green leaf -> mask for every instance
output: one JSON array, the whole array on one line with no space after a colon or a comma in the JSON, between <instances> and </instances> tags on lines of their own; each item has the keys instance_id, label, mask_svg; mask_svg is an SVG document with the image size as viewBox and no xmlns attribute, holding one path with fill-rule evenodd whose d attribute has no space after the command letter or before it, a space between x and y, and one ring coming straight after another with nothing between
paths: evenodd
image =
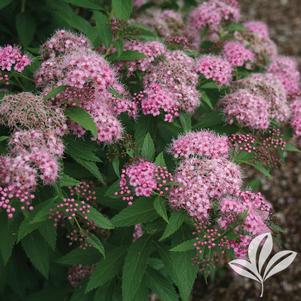
<instances>
[{"instance_id":1,"label":"green leaf","mask_svg":"<svg viewBox=\"0 0 301 301\"><path fill-rule=\"evenodd\" d=\"M272 177L269 171L266 167L264 167L262 163L257 161L256 163L246 163L252 166L257 170L263 174L265 176L271 179Z\"/></svg>"},{"instance_id":2,"label":"green leaf","mask_svg":"<svg viewBox=\"0 0 301 301\"><path fill-rule=\"evenodd\" d=\"M113 223L110 220L97 210L91 206L90 211L87 215L89 221L94 222L99 228L108 229L113 229L114 227Z\"/></svg>"},{"instance_id":3,"label":"green leaf","mask_svg":"<svg viewBox=\"0 0 301 301\"><path fill-rule=\"evenodd\" d=\"M74 291L71 297L68 301L91 301L91 296L92 298L91 294L86 294L84 288L82 287L77 287Z\"/></svg>"},{"instance_id":4,"label":"green leaf","mask_svg":"<svg viewBox=\"0 0 301 301\"><path fill-rule=\"evenodd\" d=\"M24 13L20 13L20 14L16 16L16 27L19 39L24 47L27 47L32 42L34 34L36 30L36 27L35 18L26 12Z\"/></svg>"},{"instance_id":5,"label":"green leaf","mask_svg":"<svg viewBox=\"0 0 301 301\"><path fill-rule=\"evenodd\" d=\"M1 136L0 138L0 142L4 141L9 139L9 137L7 136Z\"/></svg>"},{"instance_id":6,"label":"green leaf","mask_svg":"<svg viewBox=\"0 0 301 301\"><path fill-rule=\"evenodd\" d=\"M166 163L164 157L164 153L162 152L160 153L159 153L155 160L155 163L160 166L165 167L166 167Z\"/></svg>"},{"instance_id":7,"label":"green leaf","mask_svg":"<svg viewBox=\"0 0 301 301\"><path fill-rule=\"evenodd\" d=\"M10 4L13 0L1 0L0 5L0 9L4 8L5 7Z\"/></svg>"},{"instance_id":8,"label":"green leaf","mask_svg":"<svg viewBox=\"0 0 301 301\"><path fill-rule=\"evenodd\" d=\"M148 133L147 133L144 139L141 152L142 156L146 159L150 161L152 161L154 159L155 153L155 148L154 143L152 139L150 134Z\"/></svg>"},{"instance_id":9,"label":"green leaf","mask_svg":"<svg viewBox=\"0 0 301 301\"><path fill-rule=\"evenodd\" d=\"M165 249L158 245L158 251L164 264L166 270L170 277L179 289L180 295L183 301L188 301L193 287L194 282L198 272L198 267L192 263L192 259L195 253L196 252L192 251L181 253L177 253L175 252L171 254Z\"/></svg>"},{"instance_id":10,"label":"green leaf","mask_svg":"<svg viewBox=\"0 0 301 301\"><path fill-rule=\"evenodd\" d=\"M289 152L301 152L301 150L296 147L295 145L287 143L285 147L285 150Z\"/></svg>"},{"instance_id":11,"label":"green leaf","mask_svg":"<svg viewBox=\"0 0 301 301\"><path fill-rule=\"evenodd\" d=\"M130 16L132 12L132 0L112 0L112 11L114 16L118 18L118 19L125 20L129 19Z\"/></svg>"},{"instance_id":12,"label":"green leaf","mask_svg":"<svg viewBox=\"0 0 301 301\"><path fill-rule=\"evenodd\" d=\"M157 197L154 202L154 208L160 217L161 216L168 224L168 217L166 207L166 202L163 198Z\"/></svg>"},{"instance_id":13,"label":"green leaf","mask_svg":"<svg viewBox=\"0 0 301 301\"><path fill-rule=\"evenodd\" d=\"M22 221L18 230L18 234L17 243L19 242L28 235L40 227L41 223L31 223L31 220L27 218Z\"/></svg>"},{"instance_id":14,"label":"green leaf","mask_svg":"<svg viewBox=\"0 0 301 301\"><path fill-rule=\"evenodd\" d=\"M94 14L96 25L97 32L101 41L104 45L105 47L109 47L112 41L112 33L110 24L107 16L104 14L100 12L95 11Z\"/></svg>"},{"instance_id":15,"label":"green leaf","mask_svg":"<svg viewBox=\"0 0 301 301\"><path fill-rule=\"evenodd\" d=\"M73 178L68 175L63 173L60 177L59 179L59 183L60 187L76 186L76 185L80 183L81 182Z\"/></svg>"},{"instance_id":16,"label":"green leaf","mask_svg":"<svg viewBox=\"0 0 301 301\"><path fill-rule=\"evenodd\" d=\"M195 240L193 239L191 240L185 241L170 249L170 251L175 252L185 252L191 250L195 249L194 248L194 244Z\"/></svg>"},{"instance_id":17,"label":"green leaf","mask_svg":"<svg viewBox=\"0 0 301 301\"><path fill-rule=\"evenodd\" d=\"M157 214L155 210L154 209L152 202L149 200L138 199L133 205L126 208L121 211L116 215L111 220L113 224L117 227L124 227L133 225L141 223L148 222L155 220L157 218Z\"/></svg>"},{"instance_id":18,"label":"green leaf","mask_svg":"<svg viewBox=\"0 0 301 301\"><path fill-rule=\"evenodd\" d=\"M118 247L114 249L109 250L107 256L100 261L95 267L91 275L88 283L86 289L86 293L105 284L116 276L120 272L125 253L125 246L122 247Z\"/></svg>"},{"instance_id":19,"label":"green leaf","mask_svg":"<svg viewBox=\"0 0 301 301\"><path fill-rule=\"evenodd\" d=\"M150 269L147 270L146 280L149 287L149 288L159 296L161 300L168 301L175 301L179 300L177 293L171 281L163 276L161 273L153 269L148 268Z\"/></svg>"},{"instance_id":20,"label":"green leaf","mask_svg":"<svg viewBox=\"0 0 301 301\"><path fill-rule=\"evenodd\" d=\"M39 227L38 231L39 231L41 235L48 244L53 251L55 251L56 245L57 234L57 230L53 223L53 221L49 221L45 223L44 223L40 226Z\"/></svg>"},{"instance_id":21,"label":"green leaf","mask_svg":"<svg viewBox=\"0 0 301 301\"><path fill-rule=\"evenodd\" d=\"M53 88L45 97L44 95L44 100L46 100L50 99L54 97L58 94L64 91L65 90L65 86L60 86Z\"/></svg>"},{"instance_id":22,"label":"green leaf","mask_svg":"<svg viewBox=\"0 0 301 301\"><path fill-rule=\"evenodd\" d=\"M133 301L134 297L138 291L142 282L143 277L147 267L147 262L150 255L152 251L152 242L150 237L142 237L133 243L128 250L123 268L122 283L122 291L123 301Z\"/></svg>"},{"instance_id":23,"label":"green leaf","mask_svg":"<svg viewBox=\"0 0 301 301\"><path fill-rule=\"evenodd\" d=\"M202 99L204 103L208 105L210 109L213 109L213 105L212 105L211 101L206 92L202 91Z\"/></svg>"},{"instance_id":24,"label":"green leaf","mask_svg":"<svg viewBox=\"0 0 301 301\"><path fill-rule=\"evenodd\" d=\"M93 264L99 261L100 257L100 255L99 251L94 248L83 249L77 248L78 249L74 249L65 255L61 257L56 262L65 265L71 265L82 264L86 265Z\"/></svg>"},{"instance_id":25,"label":"green leaf","mask_svg":"<svg viewBox=\"0 0 301 301\"><path fill-rule=\"evenodd\" d=\"M95 235L91 233L88 233L87 238L88 243L89 243L96 249L105 257L105 250L103 245L99 238Z\"/></svg>"},{"instance_id":26,"label":"green leaf","mask_svg":"<svg viewBox=\"0 0 301 301\"><path fill-rule=\"evenodd\" d=\"M4 263L5 265L8 261L12 253L12 251L16 241L17 235L16 231L18 226L17 222L14 220L8 220L6 216L3 214L1 215L0 216L0 235L1 239L0 248L0 252Z\"/></svg>"},{"instance_id":27,"label":"green leaf","mask_svg":"<svg viewBox=\"0 0 301 301\"><path fill-rule=\"evenodd\" d=\"M120 173L119 169L120 163L118 156L117 158L116 156L112 162L112 165L115 173L120 179Z\"/></svg>"},{"instance_id":28,"label":"green leaf","mask_svg":"<svg viewBox=\"0 0 301 301\"><path fill-rule=\"evenodd\" d=\"M180 120L182 127L183 128L185 132L187 132L191 131L191 117L190 115L185 113L181 113L180 116Z\"/></svg>"},{"instance_id":29,"label":"green leaf","mask_svg":"<svg viewBox=\"0 0 301 301\"><path fill-rule=\"evenodd\" d=\"M35 211L36 212L33 218L30 223L32 224L41 222L46 221L49 219L49 209L53 207L55 203L58 199L58 197L54 197L36 206Z\"/></svg>"},{"instance_id":30,"label":"green leaf","mask_svg":"<svg viewBox=\"0 0 301 301\"><path fill-rule=\"evenodd\" d=\"M77 123L85 129L91 132L94 137L97 137L97 128L94 121L91 116L88 112L82 109L77 107L78 108L67 108L65 111L65 115L70 119L75 122Z\"/></svg>"},{"instance_id":31,"label":"green leaf","mask_svg":"<svg viewBox=\"0 0 301 301\"><path fill-rule=\"evenodd\" d=\"M72 4L72 5L81 7L91 9L102 9L102 6L96 2L88 0L63 0L67 3Z\"/></svg>"},{"instance_id":32,"label":"green leaf","mask_svg":"<svg viewBox=\"0 0 301 301\"><path fill-rule=\"evenodd\" d=\"M170 217L168 225L167 225L163 234L160 240L163 240L167 238L177 231L182 225L183 224L185 219L185 214L181 211L177 211L179 212L173 212Z\"/></svg>"},{"instance_id":33,"label":"green leaf","mask_svg":"<svg viewBox=\"0 0 301 301\"><path fill-rule=\"evenodd\" d=\"M74 160L78 163L84 167L103 184L105 184L105 181L103 176L99 170L99 169L95 162L94 162L83 160L77 157L75 157L71 155Z\"/></svg>"},{"instance_id":34,"label":"green leaf","mask_svg":"<svg viewBox=\"0 0 301 301\"><path fill-rule=\"evenodd\" d=\"M117 53L119 52L114 53L109 57L110 61L114 62L119 61L131 61L140 60L146 58L146 57L143 53L137 52L139 51L127 50L129 51L124 51L120 54Z\"/></svg>"},{"instance_id":35,"label":"green leaf","mask_svg":"<svg viewBox=\"0 0 301 301\"><path fill-rule=\"evenodd\" d=\"M39 234L33 233L22 240L21 244L27 256L30 260L34 266L46 279L48 278L49 268L49 253L48 244L42 239L41 238Z\"/></svg>"}]
</instances>

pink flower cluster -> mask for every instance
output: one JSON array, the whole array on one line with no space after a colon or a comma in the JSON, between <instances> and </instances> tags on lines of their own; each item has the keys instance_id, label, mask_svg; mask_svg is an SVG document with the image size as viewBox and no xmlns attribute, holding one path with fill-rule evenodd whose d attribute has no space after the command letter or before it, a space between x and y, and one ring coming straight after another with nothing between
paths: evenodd
<instances>
[{"instance_id":1,"label":"pink flower cluster","mask_svg":"<svg viewBox=\"0 0 301 301\"><path fill-rule=\"evenodd\" d=\"M21 53L20 49L11 45L7 45L3 47L0 47L0 82L3 81L7 83L8 83L9 77L9 76L6 72L14 71L18 72L22 72L25 68L26 66L30 65L31 61L29 57L26 55Z\"/></svg>"},{"instance_id":2,"label":"pink flower cluster","mask_svg":"<svg viewBox=\"0 0 301 301\"><path fill-rule=\"evenodd\" d=\"M88 223L88 214L90 213L91 205L95 203L96 199L96 194L92 187L88 182L82 182L74 187L69 187L70 196L65 198L53 208L50 209L50 213L49 215L50 219L54 221L54 225L57 226L60 224L64 224L65 220L71 220L75 219L87 221Z\"/></svg>"},{"instance_id":3,"label":"pink flower cluster","mask_svg":"<svg viewBox=\"0 0 301 301\"><path fill-rule=\"evenodd\" d=\"M122 170L120 182L120 191L115 194L122 196L122 199L128 202L129 205L132 205L135 196L138 197L150 197L152 194L157 193L160 195L167 194L169 191L169 184L173 179L172 175L168 172L166 168L158 166L154 163L142 159L126 167Z\"/></svg>"},{"instance_id":4,"label":"pink flower cluster","mask_svg":"<svg viewBox=\"0 0 301 301\"><path fill-rule=\"evenodd\" d=\"M239 124L253 129L267 129L269 125L269 103L265 101L263 97L255 95L250 92L246 89L240 89L231 94L225 96L222 100L221 104L228 123L231 124L235 121Z\"/></svg>"},{"instance_id":5,"label":"pink flower cluster","mask_svg":"<svg viewBox=\"0 0 301 301\"><path fill-rule=\"evenodd\" d=\"M290 122L296 136L299 137L301 136L301 98L297 98L292 102L290 106L291 108L291 120Z\"/></svg>"},{"instance_id":6,"label":"pink flower cluster","mask_svg":"<svg viewBox=\"0 0 301 301\"><path fill-rule=\"evenodd\" d=\"M287 100L285 90L281 82L273 75L269 73L259 74L261 73L255 73L244 79L232 83L232 93L227 95L222 99L221 103L228 122L232 124L235 120L240 124L247 127L255 129L264 129L268 128L270 120L274 119L279 122L286 122L290 116L290 111Z\"/></svg>"},{"instance_id":7,"label":"pink flower cluster","mask_svg":"<svg viewBox=\"0 0 301 301\"><path fill-rule=\"evenodd\" d=\"M244 26L250 31L254 33L259 37L263 39L268 39L269 37L269 30L267 24L261 21L248 21L244 23Z\"/></svg>"},{"instance_id":8,"label":"pink flower cluster","mask_svg":"<svg viewBox=\"0 0 301 301\"><path fill-rule=\"evenodd\" d=\"M124 50L127 51L136 51L143 54L146 57L141 59L133 61L128 61L121 65L123 66L126 65L129 73L130 74L137 70L144 72L148 70L152 63L161 56L165 55L165 54L167 50L164 45L160 42L156 41L145 41L147 42L136 41L132 40L134 41L128 41L124 46Z\"/></svg>"},{"instance_id":9,"label":"pink flower cluster","mask_svg":"<svg viewBox=\"0 0 301 301\"><path fill-rule=\"evenodd\" d=\"M196 88L198 80L198 76L194 71L194 60L181 51L168 51L163 58L156 63L150 66L147 73L144 77L144 96L141 100L142 113L157 116L159 112L164 112L166 121L172 121L173 118L178 116L180 110L188 112L192 112L199 106L199 93Z\"/></svg>"},{"instance_id":10,"label":"pink flower cluster","mask_svg":"<svg viewBox=\"0 0 301 301\"><path fill-rule=\"evenodd\" d=\"M134 102L129 99L129 95L118 81L116 73L114 70L102 56L90 49L87 41L84 37L76 35L72 33L63 31L63 36L60 30L43 47L43 51L49 51L53 56L44 61L36 74L36 85L44 89L44 94L48 94L53 87L65 87L64 91L56 95L53 100L58 106L66 104L70 106L77 106L87 110L94 120L98 130L97 142L104 142L111 143L121 138L122 132L122 127L117 115L127 111L131 116L135 116L137 108ZM71 123L71 130L75 130L76 134L82 135L86 132L78 127ZM111 89L115 90L119 96L112 95Z\"/></svg>"},{"instance_id":11,"label":"pink flower cluster","mask_svg":"<svg viewBox=\"0 0 301 301\"><path fill-rule=\"evenodd\" d=\"M289 97L293 97L299 93L300 93L301 89L300 88L300 71L299 73L298 68L297 61L294 59L289 57L281 56L277 56L272 62L270 66L269 66L267 70L271 73L275 75L282 83L285 89L288 96Z\"/></svg>"},{"instance_id":12,"label":"pink flower cluster","mask_svg":"<svg viewBox=\"0 0 301 301\"><path fill-rule=\"evenodd\" d=\"M209 0L201 4L190 13L188 21L188 26L190 30L198 31L207 27L208 27L210 31L214 32L218 32L223 22L239 21L240 17L240 13L239 9L236 4L233 7L229 1L217 0Z\"/></svg>"},{"instance_id":13,"label":"pink flower cluster","mask_svg":"<svg viewBox=\"0 0 301 301\"><path fill-rule=\"evenodd\" d=\"M223 55L230 64L234 67L240 67L246 65L247 63L251 63L254 62L255 58L253 52L245 47L244 45L239 42L233 41L229 41L224 44L223 53Z\"/></svg>"},{"instance_id":14,"label":"pink flower cluster","mask_svg":"<svg viewBox=\"0 0 301 301\"><path fill-rule=\"evenodd\" d=\"M204 55L197 60L195 68L195 71L200 74L204 76L206 79L210 79L214 81L219 85L228 85L232 79L232 67L230 63L222 57L213 55Z\"/></svg>"},{"instance_id":15,"label":"pink flower cluster","mask_svg":"<svg viewBox=\"0 0 301 301\"><path fill-rule=\"evenodd\" d=\"M210 159L227 158L229 154L229 142L227 136L222 136L218 135L211 131L202 130L204 131L192 132L184 134L186 135L181 136L174 140L170 147L170 151L172 155L176 158L188 158L192 156L196 156L205 157Z\"/></svg>"},{"instance_id":16,"label":"pink flower cluster","mask_svg":"<svg viewBox=\"0 0 301 301\"><path fill-rule=\"evenodd\" d=\"M174 178L178 185L172 188L169 199L170 204L173 208L186 210L192 218L199 222L204 222L208 220L209 216L209 212L212 207L212 200L230 194L234 194L239 191L242 183L241 175L239 167L225 158L211 159L207 159L189 158L182 161L176 170Z\"/></svg>"},{"instance_id":17,"label":"pink flower cluster","mask_svg":"<svg viewBox=\"0 0 301 301\"><path fill-rule=\"evenodd\" d=\"M87 38L83 35L71 33L71 32L64 30L57 30L53 35L42 47L41 51L42 57L43 59L47 59L50 57L56 57L69 51L71 52L78 48L84 48L88 49L91 48L91 44Z\"/></svg>"}]
</instances>

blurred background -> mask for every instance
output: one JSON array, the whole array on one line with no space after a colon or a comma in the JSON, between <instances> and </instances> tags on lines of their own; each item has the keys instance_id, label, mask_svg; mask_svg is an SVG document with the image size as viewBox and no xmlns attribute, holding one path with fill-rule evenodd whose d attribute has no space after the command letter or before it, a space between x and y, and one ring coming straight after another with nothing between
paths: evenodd
<instances>
[{"instance_id":1,"label":"blurred background","mask_svg":"<svg viewBox=\"0 0 301 301\"><path fill-rule=\"evenodd\" d=\"M290 153L288 157L286 165L272 172L273 178L272 182L267 182L261 179L262 187L263 192L273 205L276 213L277 222L285 231L281 236L281 249L290 249L300 253L301 247L301 153ZM240 0L241 8L245 19L254 19L265 21L269 26L272 39L275 41L281 54L291 56L295 56L298 60L300 69L301 63L301 0ZM244 301L250 301L259 300L259 287L253 282L239 276L234 276L231 272L218 282L210 284L206 295L195 296L195 301L203 300ZM288 269L268 280L265 284L265 294L262 300L301 301L301 254L299 254L293 263ZM201 288L195 291L201 291L205 288Z\"/></svg>"}]
</instances>

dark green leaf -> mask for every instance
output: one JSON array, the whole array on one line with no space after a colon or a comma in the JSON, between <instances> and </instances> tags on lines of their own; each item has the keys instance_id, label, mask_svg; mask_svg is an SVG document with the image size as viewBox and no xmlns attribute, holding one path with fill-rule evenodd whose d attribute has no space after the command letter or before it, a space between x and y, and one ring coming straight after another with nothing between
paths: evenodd
<instances>
[{"instance_id":1,"label":"dark green leaf","mask_svg":"<svg viewBox=\"0 0 301 301\"><path fill-rule=\"evenodd\" d=\"M96 2L88 0L63 0L66 2L75 6L77 6L90 9L102 9L102 6Z\"/></svg>"},{"instance_id":2,"label":"dark green leaf","mask_svg":"<svg viewBox=\"0 0 301 301\"><path fill-rule=\"evenodd\" d=\"M80 183L81 182L71 177L66 174L62 174L59 179L59 183L60 187L76 186L76 185Z\"/></svg>"},{"instance_id":3,"label":"dark green leaf","mask_svg":"<svg viewBox=\"0 0 301 301\"><path fill-rule=\"evenodd\" d=\"M154 207L159 216L161 216L168 224L168 217L166 207L166 202L163 198L157 197L154 202Z\"/></svg>"},{"instance_id":4,"label":"dark green leaf","mask_svg":"<svg viewBox=\"0 0 301 301\"><path fill-rule=\"evenodd\" d=\"M105 257L105 250L103 245L99 238L95 235L91 233L90 232L87 236L87 241Z\"/></svg>"},{"instance_id":5,"label":"dark green leaf","mask_svg":"<svg viewBox=\"0 0 301 301\"><path fill-rule=\"evenodd\" d=\"M106 257L101 260L95 267L91 275L88 283L86 288L86 292L88 292L105 284L112 279L118 274L121 269L125 253L125 248L123 247L119 247L106 252L108 253Z\"/></svg>"},{"instance_id":6,"label":"dark green leaf","mask_svg":"<svg viewBox=\"0 0 301 301\"><path fill-rule=\"evenodd\" d=\"M151 245L151 237L142 237L133 243L128 250L123 268L122 285L122 291L123 301L132 301L139 289L145 272L147 267L147 262L152 250Z\"/></svg>"},{"instance_id":7,"label":"dark green leaf","mask_svg":"<svg viewBox=\"0 0 301 301\"><path fill-rule=\"evenodd\" d=\"M91 132L94 137L97 137L97 128L94 121L89 113L84 110L80 108L69 108L65 110L65 115L75 122L81 126L85 129Z\"/></svg>"},{"instance_id":8,"label":"dark green leaf","mask_svg":"<svg viewBox=\"0 0 301 301\"><path fill-rule=\"evenodd\" d=\"M101 41L104 45L105 47L109 47L112 41L112 33L108 18L105 14L95 11L94 14L96 25L97 32L99 36Z\"/></svg>"},{"instance_id":9,"label":"dark green leaf","mask_svg":"<svg viewBox=\"0 0 301 301\"><path fill-rule=\"evenodd\" d=\"M153 221L157 218L157 214L155 210L154 209L152 202L149 200L138 199L132 206L128 207L119 212L119 213L112 218L112 223L117 227L124 227L133 225L145 222Z\"/></svg>"},{"instance_id":10,"label":"dark green leaf","mask_svg":"<svg viewBox=\"0 0 301 301\"><path fill-rule=\"evenodd\" d=\"M5 7L10 4L13 0L1 0L0 3L0 9L4 8Z\"/></svg>"},{"instance_id":11,"label":"dark green leaf","mask_svg":"<svg viewBox=\"0 0 301 301\"><path fill-rule=\"evenodd\" d=\"M56 245L57 234L57 230L53 223L53 221L49 221L45 223L44 223L41 225L40 225L39 229L38 229L41 235L51 248L54 252L55 251Z\"/></svg>"},{"instance_id":12,"label":"dark green leaf","mask_svg":"<svg viewBox=\"0 0 301 301\"><path fill-rule=\"evenodd\" d=\"M36 28L35 18L26 12L24 13L20 13L16 18L16 26L19 39L24 47L27 47L32 41Z\"/></svg>"},{"instance_id":13,"label":"dark green leaf","mask_svg":"<svg viewBox=\"0 0 301 301\"><path fill-rule=\"evenodd\" d=\"M164 240L165 239L177 231L182 225L185 219L185 214L181 211L177 211L179 212L173 212L170 217L168 225L167 225L163 234L160 240Z\"/></svg>"},{"instance_id":14,"label":"dark green leaf","mask_svg":"<svg viewBox=\"0 0 301 301\"><path fill-rule=\"evenodd\" d=\"M171 249L170 250L170 251L175 252L185 252L191 250L193 250L195 248L194 245L195 240L193 239L191 240L185 241L179 244Z\"/></svg>"},{"instance_id":15,"label":"dark green leaf","mask_svg":"<svg viewBox=\"0 0 301 301\"><path fill-rule=\"evenodd\" d=\"M71 265L82 264L86 265L93 264L99 261L100 257L100 255L99 251L93 248L83 249L78 248L71 251L67 254L57 260L58 263L66 265Z\"/></svg>"},{"instance_id":16,"label":"dark green leaf","mask_svg":"<svg viewBox=\"0 0 301 301\"><path fill-rule=\"evenodd\" d=\"M108 229L113 229L114 227L114 226L111 221L100 212L94 208L92 207L91 206L90 211L87 215L89 221L94 222L99 228Z\"/></svg>"}]
</instances>

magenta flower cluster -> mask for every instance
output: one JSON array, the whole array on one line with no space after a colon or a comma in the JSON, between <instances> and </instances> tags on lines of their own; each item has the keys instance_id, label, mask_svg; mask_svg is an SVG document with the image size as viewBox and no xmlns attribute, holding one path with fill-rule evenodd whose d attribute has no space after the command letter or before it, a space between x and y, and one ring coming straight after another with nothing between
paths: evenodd
<instances>
[{"instance_id":1,"label":"magenta flower cluster","mask_svg":"<svg viewBox=\"0 0 301 301\"><path fill-rule=\"evenodd\" d=\"M223 53L223 55L230 64L234 67L240 67L246 65L246 64L254 62L255 58L255 57L252 51L246 48L242 43L235 41L229 41L224 44Z\"/></svg>"},{"instance_id":2,"label":"magenta flower cluster","mask_svg":"<svg viewBox=\"0 0 301 301\"><path fill-rule=\"evenodd\" d=\"M26 66L30 65L31 61L28 55L22 54L20 49L11 45L7 45L3 47L0 47L0 84L3 80L7 84L9 80L9 76L7 72L14 71L18 72L22 72L25 68Z\"/></svg>"},{"instance_id":3,"label":"magenta flower cluster","mask_svg":"<svg viewBox=\"0 0 301 301\"><path fill-rule=\"evenodd\" d=\"M203 75L206 79L210 79L214 81L219 85L228 85L232 79L232 68L231 63L222 57L213 55L204 55L197 60L195 69L197 73Z\"/></svg>"},{"instance_id":4,"label":"magenta flower cluster","mask_svg":"<svg viewBox=\"0 0 301 301\"><path fill-rule=\"evenodd\" d=\"M290 122L292 127L294 131L294 133L297 137L301 137L301 98L296 98L291 104L291 120Z\"/></svg>"},{"instance_id":5,"label":"magenta flower cluster","mask_svg":"<svg viewBox=\"0 0 301 301\"><path fill-rule=\"evenodd\" d=\"M149 197L155 193L159 195L163 195L168 193L169 189L170 183L173 179L172 175L169 173L165 167L158 166L154 163L142 159L122 169L121 177L119 185L120 185L120 191L115 194L122 196L122 199L128 202L131 206L135 197Z\"/></svg>"}]
</instances>

